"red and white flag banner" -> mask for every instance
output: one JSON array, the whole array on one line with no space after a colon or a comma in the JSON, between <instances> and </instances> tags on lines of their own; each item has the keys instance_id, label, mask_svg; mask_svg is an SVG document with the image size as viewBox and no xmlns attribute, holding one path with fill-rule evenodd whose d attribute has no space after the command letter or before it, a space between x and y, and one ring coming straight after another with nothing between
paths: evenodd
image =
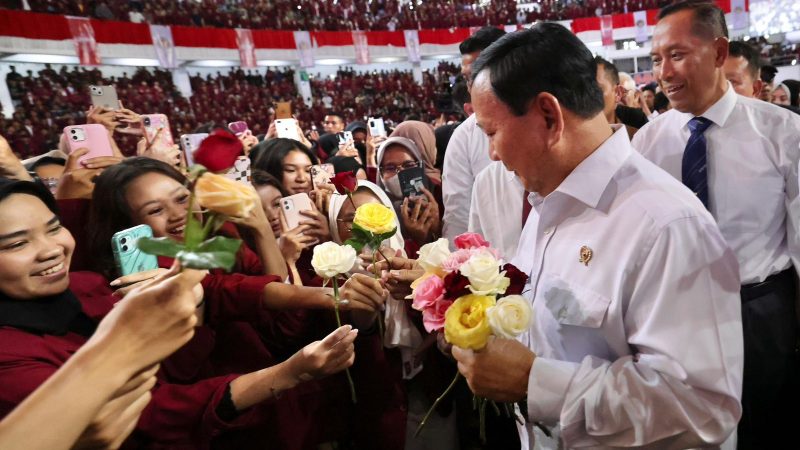
<instances>
[{"instance_id":1,"label":"red and white flag banner","mask_svg":"<svg viewBox=\"0 0 800 450\"><path fill-rule=\"evenodd\" d=\"M365 31L353 31L352 36L356 57L357 64L370 64L370 59L369 48L367 35Z\"/></svg>"},{"instance_id":2,"label":"red and white flag banner","mask_svg":"<svg viewBox=\"0 0 800 450\"><path fill-rule=\"evenodd\" d=\"M252 32L250 29L236 28L236 39L242 68L253 68L257 67L257 62L255 52L255 47Z\"/></svg>"},{"instance_id":3,"label":"red and white flag banner","mask_svg":"<svg viewBox=\"0 0 800 450\"><path fill-rule=\"evenodd\" d=\"M73 40L77 55L81 65L97 65L101 64L101 60L93 28L89 18L82 17L66 16L66 18Z\"/></svg>"}]
</instances>

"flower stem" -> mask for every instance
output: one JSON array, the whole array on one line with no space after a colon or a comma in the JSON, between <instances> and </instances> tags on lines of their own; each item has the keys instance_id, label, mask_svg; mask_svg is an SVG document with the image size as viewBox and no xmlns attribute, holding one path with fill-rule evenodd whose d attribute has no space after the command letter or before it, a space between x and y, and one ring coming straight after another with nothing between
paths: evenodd
<instances>
[{"instance_id":1,"label":"flower stem","mask_svg":"<svg viewBox=\"0 0 800 450\"><path fill-rule=\"evenodd\" d=\"M461 375L460 372L457 371L453 379L450 384L442 394L436 399L431 407L423 418L416 430L414 436L415 438L418 437L421 431L425 425L429 417L432 413L438 406L440 403L449 393L454 387Z\"/></svg>"},{"instance_id":2,"label":"flower stem","mask_svg":"<svg viewBox=\"0 0 800 450\"><path fill-rule=\"evenodd\" d=\"M479 434L480 440L482 444L486 444L486 407L489 399L481 398L479 400L480 407L479 408L479 417L480 427Z\"/></svg>"},{"instance_id":3,"label":"flower stem","mask_svg":"<svg viewBox=\"0 0 800 450\"><path fill-rule=\"evenodd\" d=\"M334 308L335 316L337 324L337 328L342 326L339 311L339 292L338 281L336 277L332 277L332 282L334 293ZM349 368L345 369L351 395L351 399L354 404L357 403L357 400L354 386L354 382L350 373Z\"/></svg>"}]
</instances>

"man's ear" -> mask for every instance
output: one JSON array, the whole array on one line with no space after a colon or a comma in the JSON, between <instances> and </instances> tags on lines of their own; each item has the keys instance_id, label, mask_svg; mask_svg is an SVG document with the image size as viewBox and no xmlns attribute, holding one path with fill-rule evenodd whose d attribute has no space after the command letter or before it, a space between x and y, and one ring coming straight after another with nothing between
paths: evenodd
<instances>
[{"instance_id":1,"label":"man's ear","mask_svg":"<svg viewBox=\"0 0 800 450\"><path fill-rule=\"evenodd\" d=\"M762 79L757 79L753 84L753 97L757 99L761 97L761 94L764 87L764 83Z\"/></svg>"},{"instance_id":2,"label":"man's ear","mask_svg":"<svg viewBox=\"0 0 800 450\"><path fill-rule=\"evenodd\" d=\"M722 67L728 57L729 53L729 40L724 37L718 37L714 42L715 54L716 52L715 61L715 67Z\"/></svg>"}]
</instances>

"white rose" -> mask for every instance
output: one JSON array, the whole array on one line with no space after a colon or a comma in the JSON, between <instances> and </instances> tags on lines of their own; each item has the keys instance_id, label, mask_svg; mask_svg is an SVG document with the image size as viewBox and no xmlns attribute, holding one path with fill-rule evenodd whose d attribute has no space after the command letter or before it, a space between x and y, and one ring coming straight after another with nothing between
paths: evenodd
<instances>
[{"instance_id":1,"label":"white rose","mask_svg":"<svg viewBox=\"0 0 800 450\"><path fill-rule=\"evenodd\" d=\"M505 276L505 272L500 272L500 263L496 257L488 251L482 251L472 256L461 266L460 270L461 274L468 278L470 283L469 288L472 293L476 295L496 295L503 294L510 284L510 279Z\"/></svg>"},{"instance_id":2,"label":"white rose","mask_svg":"<svg viewBox=\"0 0 800 450\"><path fill-rule=\"evenodd\" d=\"M515 338L529 329L532 312L530 304L524 297L517 295L511 295L498 300L495 306L488 308L486 314L493 333L497 336L510 339Z\"/></svg>"},{"instance_id":3,"label":"white rose","mask_svg":"<svg viewBox=\"0 0 800 450\"><path fill-rule=\"evenodd\" d=\"M329 241L314 247L311 264L317 274L323 278L328 279L347 272L356 264L357 255L355 249L349 245L340 245Z\"/></svg>"},{"instance_id":4,"label":"white rose","mask_svg":"<svg viewBox=\"0 0 800 450\"><path fill-rule=\"evenodd\" d=\"M437 273L441 271L442 264L451 255L448 240L440 237L437 241L423 245L418 252L418 262L425 271L431 273Z\"/></svg>"}]
</instances>

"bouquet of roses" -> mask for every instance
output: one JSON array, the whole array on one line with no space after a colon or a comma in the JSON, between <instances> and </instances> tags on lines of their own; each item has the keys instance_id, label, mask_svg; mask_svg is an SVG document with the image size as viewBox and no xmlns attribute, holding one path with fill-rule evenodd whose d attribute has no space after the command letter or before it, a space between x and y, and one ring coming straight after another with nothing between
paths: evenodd
<instances>
[{"instance_id":1,"label":"bouquet of roses","mask_svg":"<svg viewBox=\"0 0 800 450\"><path fill-rule=\"evenodd\" d=\"M444 330L445 341L461 348L479 350L485 347L491 335L512 339L528 330L531 317L531 308L529 303L521 294L528 277L511 264L503 264L498 251L490 247L480 234L466 233L455 238L456 252L451 252L445 238L420 248L418 262L426 272L412 284L412 307L422 312L424 327L430 333ZM498 414L500 410L495 403L484 399L476 398L475 402L480 414L481 439L485 439L485 407L490 403ZM458 371L455 377L443 394L437 399L418 427L416 434L420 432L430 414L455 385L461 375Z\"/></svg>"}]
</instances>

